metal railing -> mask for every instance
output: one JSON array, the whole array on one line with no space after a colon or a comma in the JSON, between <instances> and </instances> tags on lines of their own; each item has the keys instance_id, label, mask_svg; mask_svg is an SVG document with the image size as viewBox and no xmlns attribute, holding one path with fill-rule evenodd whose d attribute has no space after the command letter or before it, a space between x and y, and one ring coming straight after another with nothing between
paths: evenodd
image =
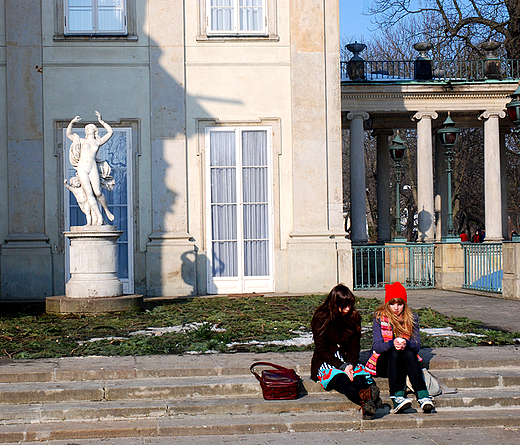
<instances>
[{"instance_id":1,"label":"metal railing","mask_svg":"<svg viewBox=\"0 0 520 445\"><path fill-rule=\"evenodd\" d=\"M502 243L463 243L464 257L464 279L463 288L477 290L500 293L502 290L503 269L502 264Z\"/></svg>"},{"instance_id":2,"label":"metal railing","mask_svg":"<svg viewBox=\"0 0 520 445\"><path fill-rule=\"evenodd\" d=\"M384 288L384 285L398 281L402 282L408 289L429 288L434 288L434 244L410 243L401 245L374 245L352 246L353 255L354 289Z\"/></svg>"},{"instance_id":3,"label":"metal railing","mask_svg":"<svg viewBox=\"0 0 520 445\"><path fill-rule=\"evenodd\" d=\"M474 81L486 79L485 70L485 60L432 60L432 80L443 81ZM415 60L409 60L407 61L364 61L365 81L410 81L415 79ZM520 79L520 60L512 59L502 59L500 62L501 79L506 80L516 80ZM341 78L345 81L349 81L347 70L348 61L341 61Z\"/></svg>"}]
</instances>

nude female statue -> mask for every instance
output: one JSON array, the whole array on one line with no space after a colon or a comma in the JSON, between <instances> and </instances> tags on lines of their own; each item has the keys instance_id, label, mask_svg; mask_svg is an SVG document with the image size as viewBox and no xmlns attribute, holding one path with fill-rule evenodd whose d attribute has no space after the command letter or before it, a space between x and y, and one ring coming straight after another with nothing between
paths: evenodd
<instances>
[{"instance_id":1,"label":"nude female statue","mask_svg":"<svg viewBox=\"0 0 520 445\"><path fill-rule=\"evenodd\" d=\"M93 124L85 125L85 138L80 138L78 134L72 132L73 125L82 119L78 116L72 119L67 128L66 135L72 142L69 152L69 159L76 172L76 177L70 179L70 187L65 186L82 202L78 202L87 219L87 225L103 225L103 218L98 203L102 206L109 220L113 222L114 216L108 209L105 196L101 193L101 187L111 191L114 186L114 180L110 175L111 169L106 161L100 161L96 158L100 147L109 140L113 133L112 127L102 120L100 112L96 111L99 123L106 129L107 134L100 138L98 128Z\"/></svg>"}]
</instances>

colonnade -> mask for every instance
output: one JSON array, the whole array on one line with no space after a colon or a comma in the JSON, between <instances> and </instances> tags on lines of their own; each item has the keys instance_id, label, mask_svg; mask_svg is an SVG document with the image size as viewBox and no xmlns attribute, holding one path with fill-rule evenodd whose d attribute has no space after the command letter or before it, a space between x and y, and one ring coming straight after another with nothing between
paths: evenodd
<instances>
[{"instance_id":1,"label":"colonnade","mask_svg":"<svg viewBox=\"0 0 520 445\"><path fill-rule=\"evenodd\" d=\"M447 181L445 158L442 154L442 146L432 130L443 123L435 121L439 118L438 111L415 111L411 120L416 121L417 137L417 197L418 219L418 242L439 242L446 229L446 215L448 200L445 182ZM484 125L484 150L485 216L486 241L500 241L507 237L507 202L505 168L505 137L500 132L499 120L507 115L503 110L486 110L477 117ZM351 224L351 241L355 244L367 243L366 194L364 138L364 122L371 117L368 112L349 112L346 119L350 120ZM373 132L377 142L377 182L378 242L391 242L389 164L388 137L393 134L391 129L378 129ZM434 190L434 171L433 158L434 148L436 153L435 177L437 186ZM449 110L437 110L443 113Z\"/></svg>"}]
</instances>

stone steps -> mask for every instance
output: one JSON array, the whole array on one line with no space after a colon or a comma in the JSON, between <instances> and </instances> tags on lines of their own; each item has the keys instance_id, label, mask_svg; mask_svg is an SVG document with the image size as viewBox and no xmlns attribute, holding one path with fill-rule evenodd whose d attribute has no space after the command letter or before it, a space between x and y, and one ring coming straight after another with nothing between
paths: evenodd
<instances>
[{"instance_id":1,"label":"stone steps","mask_svg":"<svg viewBox=\"0 0 520 445\"><path fill-rule=\"evenodd\" d=\"M495 409L489 410L473 409L462 412L457 409L447 409L428 415L413 412L400 414L398 423L396 417L385 412L378 412L374 420L362 420L358 413L351 411L331 413L312 412L273 414L223 415L216 416L208 415L202 419L198 416L188 416L184 415L166 418L98 421L32 423L4 425L0 429L0 443L16 443L61 440L83 440L102 437L106 440L119 437L133 438L138 437L170 437L212 435L254 434L296 432L365 430L467 427L494 427L498 425L515 428L519 427L520 409Z\"/></svg>"},{"instance_id":2,"label":"stone steps","mask_svg":"<svg viewBox=\"0 0 520 445\"><path fill-rule=\"evenodd\" d=\"M106 357L0 362L0 443L99 438L261 433L295 431L324 431L356 429L395 428L397 415L391 415L387 379L377 379L385 404L377 411L374 421L363 421L358 407L339 394L325 391L309 378L310 353L290 353L286 354L242 354L202 356ZM399 428L467 426L520 426L520 355L515 347L456 350L452 349L434 350L425 362L432 373L448 387L457 389L457 393L446 393L436 397L436 411L430 415L423 414L415 401L407 412L399 415ZM249 371L249 365L255 361L270 361L296 369L302 379L299 399L285 401L267 401L262 398L260 385Z\"/></svg>"}]
</instances>

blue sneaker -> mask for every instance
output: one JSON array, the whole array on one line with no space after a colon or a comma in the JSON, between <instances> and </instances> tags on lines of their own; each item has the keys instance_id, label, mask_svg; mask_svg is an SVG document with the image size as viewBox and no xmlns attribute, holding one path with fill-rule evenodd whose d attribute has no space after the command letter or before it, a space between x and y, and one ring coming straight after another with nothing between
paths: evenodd
<instances>
[{"instance_id":1,"label":"blue sneaker","mask_svg":"<svg viewBox=\"0 0 520 445\"><path fill-rule=\"evenodd\" d=\"M412 406L412 402L410 399L400 396L394 397L396 396L390 398L392 398L394 408L391 412L394 414L399 413Z\"/></svg>"}]
</instances>

